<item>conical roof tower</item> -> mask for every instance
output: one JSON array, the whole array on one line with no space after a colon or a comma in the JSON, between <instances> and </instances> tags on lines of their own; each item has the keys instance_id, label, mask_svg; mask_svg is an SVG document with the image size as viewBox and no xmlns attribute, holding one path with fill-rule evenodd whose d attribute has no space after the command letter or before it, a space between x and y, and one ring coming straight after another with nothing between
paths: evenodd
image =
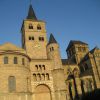
<instances>
[{"instance_id":1,"label":"conical roof tower","mask_svg":"<svg viewBox=\"0 0 100 100\"><path fill-rule=\"evenodd\" d=\"M37 20L37 18L33 9L31 4L30 3L28 14L27 19L36 20Z\"/></svg>"},{"instance_id":2,"label":"conical roof tower","mask_svg":"<svg viewBox=\"0 0 100 100\"><path fill-rule=\"evenodd\" d=\"M51 34L49 40L48 45L54 43L58 44L57 43L57 42L52 33Z\"/></svg>"}]
</instances>

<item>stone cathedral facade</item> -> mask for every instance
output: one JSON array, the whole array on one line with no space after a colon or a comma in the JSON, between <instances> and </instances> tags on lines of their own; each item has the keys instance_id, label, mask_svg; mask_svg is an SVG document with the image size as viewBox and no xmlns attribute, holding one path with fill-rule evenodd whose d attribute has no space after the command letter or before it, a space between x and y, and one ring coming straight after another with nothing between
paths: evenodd
<instances>
[{"instance_id":1,"label":"stone cathedral facade","mask_svg":"<svg viewBox=\"0 0 100 100\"><path fill-rule=\"evenodd\" d=\"M10 43L6 43L2 45L0 45L0 100L72 100L77 97L78 99L83 94L87 92L93 91L95 89L100 88L100 48L96 47L90 51L89 50L88 44L81 41L79 41L71 40L66 50L68 57L68 59L61 59L61 58L59 50L59 45L53 35L53 34L50 35L49 42L47 39L45 26L45 22L37 19L37 18L32 7L32 5L30 5L28 15L26 19L24 20L21 28L22 40L22 48L17 47L14 45Z\"/></svg>"}]
</instances>

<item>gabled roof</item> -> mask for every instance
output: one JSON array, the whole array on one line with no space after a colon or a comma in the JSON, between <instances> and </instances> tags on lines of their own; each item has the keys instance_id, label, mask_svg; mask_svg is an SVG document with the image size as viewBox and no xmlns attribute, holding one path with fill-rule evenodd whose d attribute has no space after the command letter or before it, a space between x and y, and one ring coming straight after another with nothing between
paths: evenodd
<instances>
[{"instance_id":1,"label":"gabled roof","mask_svg":"<svg viewBox=\"0 0 100 100\"><path fill-rule=\"evenodd\" d=\"M76 63L68 59L61 59L62 61L62 65L76 65Z\"/></svg>"},{"instance_id":2,"label":"gabled roof","mask_svg":"<svg viewBox=\"0 0 100 100\"><path fill-rule=\"evenodd\" d=\"M95 50L100 50L97 46L91 50L90 53L94 53Z\"/></svg>"},{"instance_id":3,"label":"gabled roof","mask_svg":"<svg viewBox=\"0 0 100 100\"><path fill-rule=\"evenodd\" d=\"M51 34L49 40L48 45L54 43L58 44L57 43L57 42L54 37L53 34Z\"/></svg>"},{"instance_id":4,"label":"gabled roof","mask_svg":"<svg viewBox=\"0 0 100 100\"><path fill-rule=\"evenodd\" d=\"M71 46L75 44L88 45L87 43L81 41L71 40L66 50L67 51Z\"/></svg>"},{"instance_id":5,"label":"gabled roof","mask_svg":"<svg viewBox=\"0 0 100 100\"><path fill-rule=\"evenodd\" d=\"M89 58L89 52L81 59L80 64L88 60Z\"/></svg>"},{"instance_id":6,"label":"gabled roof","mask_svg":"<svg viewBox=\"0 0 100 100\"><path fill-rule=\"evenodd\" d=\"M32 5L29 6L29 10L28 14L27 19L37 20L37 18L34 11L32 7Z\"/></svg>"}]
</instances>

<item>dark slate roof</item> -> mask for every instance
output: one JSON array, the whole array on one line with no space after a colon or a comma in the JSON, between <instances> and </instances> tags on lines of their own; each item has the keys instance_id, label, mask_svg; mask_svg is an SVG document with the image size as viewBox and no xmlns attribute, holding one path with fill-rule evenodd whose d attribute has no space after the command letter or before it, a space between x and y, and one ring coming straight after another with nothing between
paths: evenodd
<instances>
[{"instance_id":1,"label":"dark slate roof","mask_svg":"<svg viewBox=\"0 0 100 100\"><path fill-rule=\"evenodd\" d=\"M37 18L34 11L32 7L32 5L29 6L29 10L28 14L27 19L37 20Z\"/></svg>"},{"instance_id":2,"label":"dark slate roof","mask_svg":"<svg viewBox=\"0 0 100 100\"><path fill-rule=\"evenodd\" d=\"M49 40L48 44L47 45L54 43L58 43L57 42L54 37L53 34L51 34Z\"/></svg>"},{"instance_id":3,"label":"dark slate roof","mask_svg":"<svg viewBox=\"0 0 100 100\"><path fill-rule=\"evenodd\" d=\"M94 53L95 50L99 50L99 48L97 46L91 50L90 53Z\"/></svg>"},{"instance_id":4,"label":"dark slate roof","mask_svg":"<svg viewBox=\"0 0 100 100\"><path fill-rule=\"evenodd\" d=\"M88 60L89 58L89 51L82 59L80 63L80 64Z\"/></svg>"},{"instance_id":5,"label":"dark slate roof","mask_svg":"<svg viewBox=\"0 0 100 100\"><path fill-rule=\"evenodd\" d=\"M80 77L88 76L92 76L93 74L91 69L89 69L85 71L80 74Z\"/></svg>"},{"instance_id":6,"label":"dark slate roof","mask_svg":"<svg viewBox=\"0 0 100 100\"><path fill-rule=\"evenodd\" d=\"M76 63L67 59L62 59L62 65L69 65L67 64L71 65L75 65Z\"/></svg>"},{"instance_id":7,"label":"dark slate roof","mask_svg":"<svg viewBox=\"0 0 100 100\"><path fill-rule=\"evenodd\" d=\"M67 59L62 59L62 65L67 65L68 64Z\"/></svg>"},{"instance_id":8,"label":"dark slate roof","mask_svg":"<svg viewBox=\"0 0 100 100\"><path fill-rule=\"evenodd\" d=\"M72 46L75 44L77 44L88 45L87 43L81 41L71 40L66 50L66 51Z\"/></svg>"}]
</instances>

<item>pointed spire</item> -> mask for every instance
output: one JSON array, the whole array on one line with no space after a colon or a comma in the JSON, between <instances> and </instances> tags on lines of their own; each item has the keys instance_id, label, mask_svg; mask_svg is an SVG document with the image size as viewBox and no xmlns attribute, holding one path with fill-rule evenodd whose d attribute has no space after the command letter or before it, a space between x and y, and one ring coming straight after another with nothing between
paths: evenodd
<instances>
[{"instance_id":1,"label":"pointed spire","mask_svg":"<svg viewBox=\"0 0 100 100\"><path fill-rule=\"evenodd\" d=\"M28 14L27 19L37 20L37 18L33 9L31 4L30 3L29 10Z\"/></svg>"},{"instance_id":2,"label":"pointed spire","mask_svg":"<svg viewBox=\"0 0 100 100\"><path fill-rule=\"evenodd\" d=\"M54 37L52 33L51 34L49 40L48 45L53 43L57 43L57 42Z\"/></svg>"}]
</instances>

